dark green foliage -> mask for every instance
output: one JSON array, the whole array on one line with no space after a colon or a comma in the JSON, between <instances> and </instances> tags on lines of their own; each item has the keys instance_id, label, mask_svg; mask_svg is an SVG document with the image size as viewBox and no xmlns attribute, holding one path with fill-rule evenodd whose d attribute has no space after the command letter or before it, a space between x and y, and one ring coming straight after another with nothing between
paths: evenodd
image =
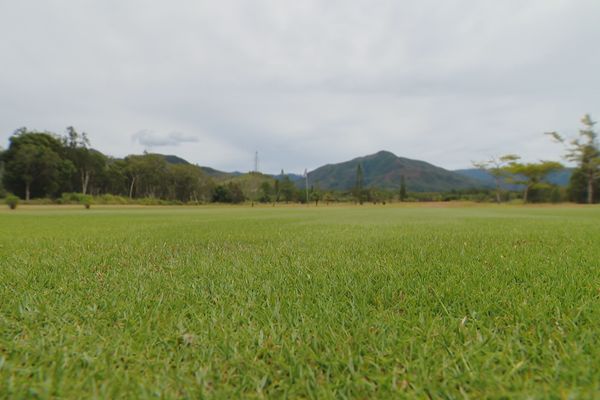
<instances>
[{"instance_id":1,"label":"dark green foliage","mask_svg":"<svg viewBox=\"0 0 600 400\"><path fill-rule=\"evenodd\" d=\"M20 128L10 139L10 145L8 149L3 155L5 170L3 178L4 184L7 189L28 200L32 197L39 197L54 196L67 186L68 179L72 174L75 168L72 162L65 158L64 151L60 138L50 133L29 131L25 128Z\"/></svg>"},{"instance_id":2,"label":"dark green foliage","mask_svg":"<svg viewBox=\"0 0 600 400\"><path fill-rule=\"evenodd\" d=\"M353 190L353 194L356 202L362 205L365 199L364 182L364 175L362 167L360 163L358 163L356 169L356 177L355 184Z\"/></svg>"},{"instance_id":3,"label":"dark green foliage","mask_svg":"<svg viewBox=\"0 0 600 400\"><path fill-rule=\"evenodd\" d=\"M559 187L555 186L554 185L550 191L549 199L551 203L558 203L562 201L563 201L564 195L563 197L563 193Z\"/></svg>"},{"instance_id":4,"label":"dark green foliage","mask_svg":"<svg viewBox=\"0 0 600 400\"><path fill-rule=\"evenodd\" d=\"M580 169L575 169L572 174L570 179L569 184L567 191L568 199L571 201L579 203L588 203L588 180L584 171ZM594 189L593 198L596 203L600 202L600 178L597 178L594 185Z\"/></svg>"},{"instance_id":5,"label":"dark green foliage","mask_svg":"<svg viewBox=\"0 0 600 400\"><path fill-rule=\"evenodd\" d=\"M241 188L239 184L234 182L230 182L222 185L217 185L214 190L212 198L212 202L225 203L235 203L233 204L241 203L245 201L245 197Z\"/></svg>"},{"instance_id":6,"label":"dark green foliage","mask_svg":"<svg viewBox=\"0 0 600 400\"><path fill-rule=\"evenodd\" d=\"M281 197L281 191L279 178L274 181L274 187L273 189L275 198L275 202L279 202Z\"/></svg>"},{"instance_id":7,"label":"dark green foliage","mask_svg":"<svg viewBox=\"0 0 600 400\"><path fill-rule=\"evenodd\" d=\"M568 160L576 163L579 173L585 177L586 183L586 202L590 204L596 202L595 194L597 190L597 181L600 180L600 145L598 142L598 135L594 128L596 124L592 119L590 115L586 113L581 120L583 127L579 131L579 137L570 140L565 157ZM564 144L567 141L558 132L548 132L556 141Z\"/></svg>"},{"instance_id":8,"label":"dark green foliage","mask_svg":"<svg viewBox=\"0 0 600 400\"><path fill-rule=\"evenodd\" d=\"M401 175L400 189L399 194L399 199L401 202L406 200L407 195L407 191L405 178L404 175Z\"/></svg>"},{"instance_id":9,"label":"dark green foliage","mask_svg":"<svg viewBox=\"0 0 600 400\"><path fill-rule=\"evenodd\" d=\"M128 196L129 194L130 182L127 170L128 165L126 161L108 158L106 167L102 173L98 178L100 187L100 193L108 193L120 196Z\"/></svg>"},{"instance_id":10,"label":"dark green foliage","mask_svg":"<svg viewBox=\"0 0 600 400\"><path fill-rule=\"evenodd\" d=\"M177 165L191 165L188 161L182 158L175 155L162 155L158 154L163 157L167 163Z\"/></svg>"},{"instance_id":11,"label":"dark green foliage","mask_svg":"<svg viewBox=\"0 0 600 400\"><path fill-rule=\"evenodd\" d=\"M309 193L309 197L311 201L315 203L315 207L316 205L317 207L319 202L322 198L323 197L320 189L318 185L316 188L313 185L310 189Z\"/></svg>"},{"instance_id":12,"label":"dark green foliage","mask_svg":"<svg viewBox=\"0 0 600 400\"><path fill-rule=\"evenodd\" d=\"M273 194L274 189L268 181L264 181L261 185L260 190L260 196L259 201L263 203L267 203L270 202Z\"/></svg>"},{"instance_id":13,"label":"dark green foliage","mask_svg":"<svg viewBox=\"0 0 600 400\"><path fill-rule=\"evenodd\" d=\"M284 201L287 203L295 200L298 198L297 193L297 188L291 180L287 174L281 178L279 182L280 200Z\"/></svg>"},{"instance_id":14,"label":"dark green foliage","mask_svg":"<svg viewBox=\"0 0 600 400\"><path fill-rule=\"evenodd\" d=\"M502 168L510 174L510 182L524 186L523 195L523 202L536 202L540 191L553 188L546 180L548 175L552 172L559 170L563 168L560 163L551 161L541 161L538 163L521 163L514 161L507 166Z\"/></svg>"},{"instance_id":15,"label":"dark green foliage","mask_svg":"<svg viewBox=\"0 0 600 400\"><path fill-rule=\"evenodd\" d=\"M227 184L228 189L231 195L231 202L235 204L241 203L245 201L245 197L241 187L240 186L240 185L233 182L231 182Z\"/></svg>"},{"instance_id":16,"label":"dark green foliage","mask_svg":"<svg viewBox=\"0 0 600 400\"><path fill-rule=\"evenodd\" d=\"M169 175L167 192L170 192L165 197L179 200L185 202L189 202L202 203L210 201L212 195L213 185L212 181L208 179L199 168L190 164L183 164L169 164L167 167L167 174Z\"/></svg>"}]
</instances>

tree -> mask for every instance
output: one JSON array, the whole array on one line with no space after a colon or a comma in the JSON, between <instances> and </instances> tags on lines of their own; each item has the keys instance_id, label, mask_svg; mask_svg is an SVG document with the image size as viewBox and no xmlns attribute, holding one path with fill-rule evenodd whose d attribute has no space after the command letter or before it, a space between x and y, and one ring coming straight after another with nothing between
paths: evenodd
<instances>
[{"instance_id":1,"label":"tree","mask_svg":"<svg viewBox=\"0 0 600 400\"><path fill-rule=\"evenodd\" d=\"M199 167L189 164L169 164L168 169L169 181L168 185L169 199L176 200L183 202L190 202L188 201L198 202L206 200L209 195L210 187L210 180L205 175Z\"/></svg>"},{"instance_id":2,"label":"tree","mask_svg":"<svg viewBox=\"0 0 600 400\"><path fill-rule=\"evenodd\" d=\"M403 175L401 175L400 188L399 195L399 199L401 202L405 201L405 200L407 196L407 191L406 187L405 176Z\"/></svg>"},{"instance_id":3,"label":"tree","mask_svg":"<svg viewBox=\"0 0 600 400\"><path fill-rule=\"evenodd\" d=\"M275 202L279 202L280 200L280 196L281 194L279 180L277 179L275 179L274 184L274 200Z\"/></svg>"},{"instance_id":4,"label":"tree","mask_svg":"<svg viewBox=\"0 0 600 400\"><path fill-rule=\"evenodd\" d=\"M126 172L130 183L129 194L129 198L138 197L166 197L168 190L168 165L164 157L156 154L151 154L145 153L142 155L131 155L125 158L127 165Z\"/></svg>"},{"instance_id":5,"label":"tree","mask_svg":"<svg viewBox=\"0 0 600 400\"><path fill-rule=\"evenodd\" d=\"M227 189L229 190L231 202L237 204L237 203L241 203L245 201L245 197L241 187L238 183L233 182L229 182L227 185Z\"/></svg>"},{"instance_id":6,"label":"tree","mask_svg":"<svg viewBox=\"0 0 600 400\"><path fill-rule=\"evenodd\" d=\"M57 194L58 189L62 187L65 181L75 169L70 161L61 158L62 146L60 139L54 135L46 132L38 132L28 131L25 127L16 131L10 139L9 149L3 155L5 166L3 181L7 189L17 194L21 194L28 201L33 196L52 196Z\"/></svg>"},{"instance_id":7,"label":"tree","mask_svg":"<svg viewBox=\"0 0 600 400\"><path fill-rule=\"evenodd\" d=\"M271 195L273 191L273 189L269 181L263 181L260 187L261 195L259 199L260 203L267 203L271 201Z\"/></svg>"},{"instance_id":8,"label":"tree","mask_svg":"<svg viewBox=\"0 0 600 400\"><path fill-rule=\"evenodd\" d=\"M592 204L595 200L594 194L596 189L598 177L600 179L600 149L597 138L598 136L594 129L596 122L592 120L591 115L587 114L580 120L584 127L579 130L579 137L570 140L564 157L569 161L574 162L578 165L578 169L583 175L586 181L587 203ZM566 140L563 136L556 132L547 133L557 141L564 144Z\"/></svg>"},{"instance_id":9,"label":"tree","mask_svg":"<svg viewBox=\"0 0 600 400\"><path fill-rule=\"evenodd\" d=\"M129 198L132 199L135 193L136 183L138 183L143 173L143 164L141 156L133 155L127 156L125 160L126 165L125 170L129 183Z\"/></svg>"},{"instance_id":10,"label":"tree","mask_svg":"<svg viewBox=\"0 0 600 400\"><path fill-rule=\"evenodd\" d=\"M217 185L214 190L212 200L213 202L222 203L230 203L231 201L231 194L226 185Z\"/></svg>"},{"instance_id":11,"label":"tree","mask_svg":"<svg viewBox=\"0 0 600 400\"><path fill-rule=\"evenodd\" d=\"M357 165L356 174L356 182L354 190L354 196L356 201L361 205L363 204L364 200L364 176L362 167L360 163Z\"/></svg>"},{"instance_id":12,"label":"tree","mask_svg":"<svg viewBox=\"0 0 600 400\"><path fill-rule=\"evenodd\" d=\"M538 163L519 163L514 161L504 168L508 173L512 174L511 179L513 183L523 185L524 187L523 199L524 203L527 203L529 199L529 194L532 189L549 188L551 185L543 181L549 173L562 169L563 167L560 163L552 161L541 161Z\"/></svg>"},{"instance_id":13,"label":"tree","mask_svg":"<svg viewBox=\"0 0 600 400\"><path fill-rule=\"evenodd\" d=\"M74 165L77 170L80 192L85 195L88 191L90 180L94 175L100 175L106 164L106 157L101 153L89 148L90 142L85 132L79 133L71 126L67 128L67 133L62 140L65 148L66 156Z\"/></svg>"},{"instance_id":14,"label":"tree","mask_svg":"<svg viewBox=\"0 0 600 400\"><path fill-rule=\"evenodd\" d=\"M579 168L574 169L569 180L569 184L567 190L567 195L570 201L581 203L588 203L588 184L587 179L584 172ZM598 177L595 182L594 186L593 195L593 199L597 202L600 197L600 177Z\"/></svg>"},{"instance_id":15,"label":"tree","mask_svg":"<svg viewBox=\"0 0 600 400\"><path fill-rule=\"evenodd\" d=\"M108 193L117 195L126 196L129 194L129 179L127 171L128 163L124 160L107 157L105 168L100 172L96 178L98 193Z\"/></svg>"},{"instance_id":16,"label":"tree","mask_svg":"<svg viewBox=\"0 0 600 400\"><path fill-rule=\"evenodd\" d=\"M310 189L310 199L315 202L315 206L318 206L318 202L321 200L322 196L321 191L319 185L317 185L316 189L313 185Z\"/></svg>"},{"instance_id":17,"label":"tree","mask_svg":"<svg viewBox=\"0 0 600 400\"><path fill-rule=\"evenodd\" d=\"M251 172L232 178L231 181L239 184L241 188L245 198L251 201L252 205L258 201L263 201L264 197L264 191L261 190L261 188L265 182L270 185L271 177L255 171L251 171Z\"/></svg>"},{"instance_id":18,"label":"tree","mask_svg":"<svg viewBox=\"0 0 600 400\"><path fill-rule=\"evenodd\" d=\"M293 201L296 193L296 188L294 184L291 180L288 175L284 175L279 183L279 187L281 196L286 203Z\"/></svg>"},{"instance_id":19,"label":"tree","mask_svg":"<svg viewBox=\"0 0 600 400\"><path fill-rule=\"evenodd\" d=\"M504 180L508 178L508 172L506 167L511 163L519 159L519 156L513 154L509 154L499 157L500 158L493 157L488 160L480 162L471 162L475 167L489 173L494 178L495 188L496 202L501 203L501 185Z\"/></svg>"}]
</instances>

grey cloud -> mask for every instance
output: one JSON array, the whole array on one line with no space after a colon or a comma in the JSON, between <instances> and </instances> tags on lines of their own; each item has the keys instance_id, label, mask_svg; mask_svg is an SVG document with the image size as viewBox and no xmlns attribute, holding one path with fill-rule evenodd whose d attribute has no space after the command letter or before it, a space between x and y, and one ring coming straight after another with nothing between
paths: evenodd
<instances>
[{"instance_id":1,"label":"grey cloud","mask_svg":"<svg viewBox=\"0 0 600 400\"><path fill-rule=\"evenodd\" d=\"M149 147L177 146L186 143L196 143L200 140L194 136L190 136L180 132L172 132L165 134L158 133L151 130L141 130L132 135L132 140L144 146Z\"/></svg>"},{"instance_id":2,"label":"grey cloud","mask_svg":"<svg viewBox=\"0 0 600 400\"><path fill-rule=\"evenodd\" d=\"M190 161L229 170L250 170L256 149L266 172L298 171L384 149L451 168L467 167L471 160L511 152L530 160L559 157L561 149L541 134L552 129L575 134L580 116L587 112L600 119L600 100L597 89L600 55L585 45L600 42L600 3L596 0L420 0L408 1L386 0L283 0L229 1L187 0L149 3L141 0L50 0L46 2L0 2L0 56L3 60L0 84L0 145L5 147L11 131L21 126L62 132L69 124L89 133L94 147L119 157L149 147L181 145L174 151ZM198 132L197 141L186 140L190 137L166 132ZM22 20L28 20L28 29L22 29ZM137 132L134 142L129 132Z\"/></svg>"}]
</instances>

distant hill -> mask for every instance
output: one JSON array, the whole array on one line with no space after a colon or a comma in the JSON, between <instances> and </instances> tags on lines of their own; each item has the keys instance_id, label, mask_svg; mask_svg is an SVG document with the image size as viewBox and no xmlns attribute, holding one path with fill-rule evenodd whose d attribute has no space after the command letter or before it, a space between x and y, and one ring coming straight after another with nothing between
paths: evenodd
<instances>
[{"instance_id":1,"label":"distant hill","mask_svg":"<svg viewBox=\"0 0 600 400\"><path fill-rule=\"evenodd\" d=\"M201 170L209 176L217 180L227 180L237 176L244 175L240 172L226 172L214 169L214 168L204 166L200 166Z\"/></svg>"},{"instance_id":2,"label":"distant hill","mask_svg":"<svg viewBox=\"0 0 600 400\"><path fill-rule=\"evenodd\" d=\"M381 151L377 153L336 164L328 164L308 173L309 183L313 185L318 185L321 189L344 190L350 190L355 186L357 165L361 164L363 171L365 188L374 187L389 189L399 189L402 175L405 179L408 191L421 192L436 191L436 192L488 186L480 181L433 165L426 162L399 157L388 151Z\"/></svg>"},{"instance_id":3,"label":"distant hill","mask_svg":"<svg viewBox=\"0 0 600 400\"><path fill-rule=\"evenodd\" d=\"M155 155L163 157L167 163L172 164L190 164L188 161L175 155L167 155L156 153L152 153Z\"/></svg>"},{"instance_id":4,"label":"distant hill","mask_svg":"<svg viewBox=\"0 0 600 400\"><path fill-rule=\"evenodd\" d=\"M454 172L461 175L478 181L489 186L495 186L495 181L493 176L487 172L483 170L475 168L465 169L455 170ZM564 187L568 186L573 170L572 168L566 168L548 175L548 182L553 184ZM503 184L503 187L507 189L519 189L520 185Z\"/></svg>"},{"instance_id":5,"label":"distant hill","mask_svg":"<svg viewBox=\"0 0 600 400\"><path fill-rule=\"evenodd\" d=\"M198 167L207 175L217 180L226 180L235 177L243 174L239 172L226 172L214 169L214 168L203 166ZM168 155L160 154L156 153L155 155L161 156L170 164L178 164L191 165L191 163L184 159L178 156L174 155Z\"/></svg>"}]
</instances>

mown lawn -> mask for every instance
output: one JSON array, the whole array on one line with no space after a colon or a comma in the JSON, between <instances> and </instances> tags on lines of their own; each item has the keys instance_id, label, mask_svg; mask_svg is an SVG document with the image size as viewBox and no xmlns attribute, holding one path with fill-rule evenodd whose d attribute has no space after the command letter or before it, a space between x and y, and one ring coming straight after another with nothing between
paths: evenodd
<instances>
[{"instance_id":1,"label":"mown lawn","mask_svg":"<svg viewBox=\"0 0 600 400\"><path fill-rule=\"evenodd\" d=\"M600 207L428 206L289 207L119 208L20 207L16 212L0 209L0 398L49 397L80 398L236 398L365 398L600 397Z\"/></svg>"}]
</instances>

